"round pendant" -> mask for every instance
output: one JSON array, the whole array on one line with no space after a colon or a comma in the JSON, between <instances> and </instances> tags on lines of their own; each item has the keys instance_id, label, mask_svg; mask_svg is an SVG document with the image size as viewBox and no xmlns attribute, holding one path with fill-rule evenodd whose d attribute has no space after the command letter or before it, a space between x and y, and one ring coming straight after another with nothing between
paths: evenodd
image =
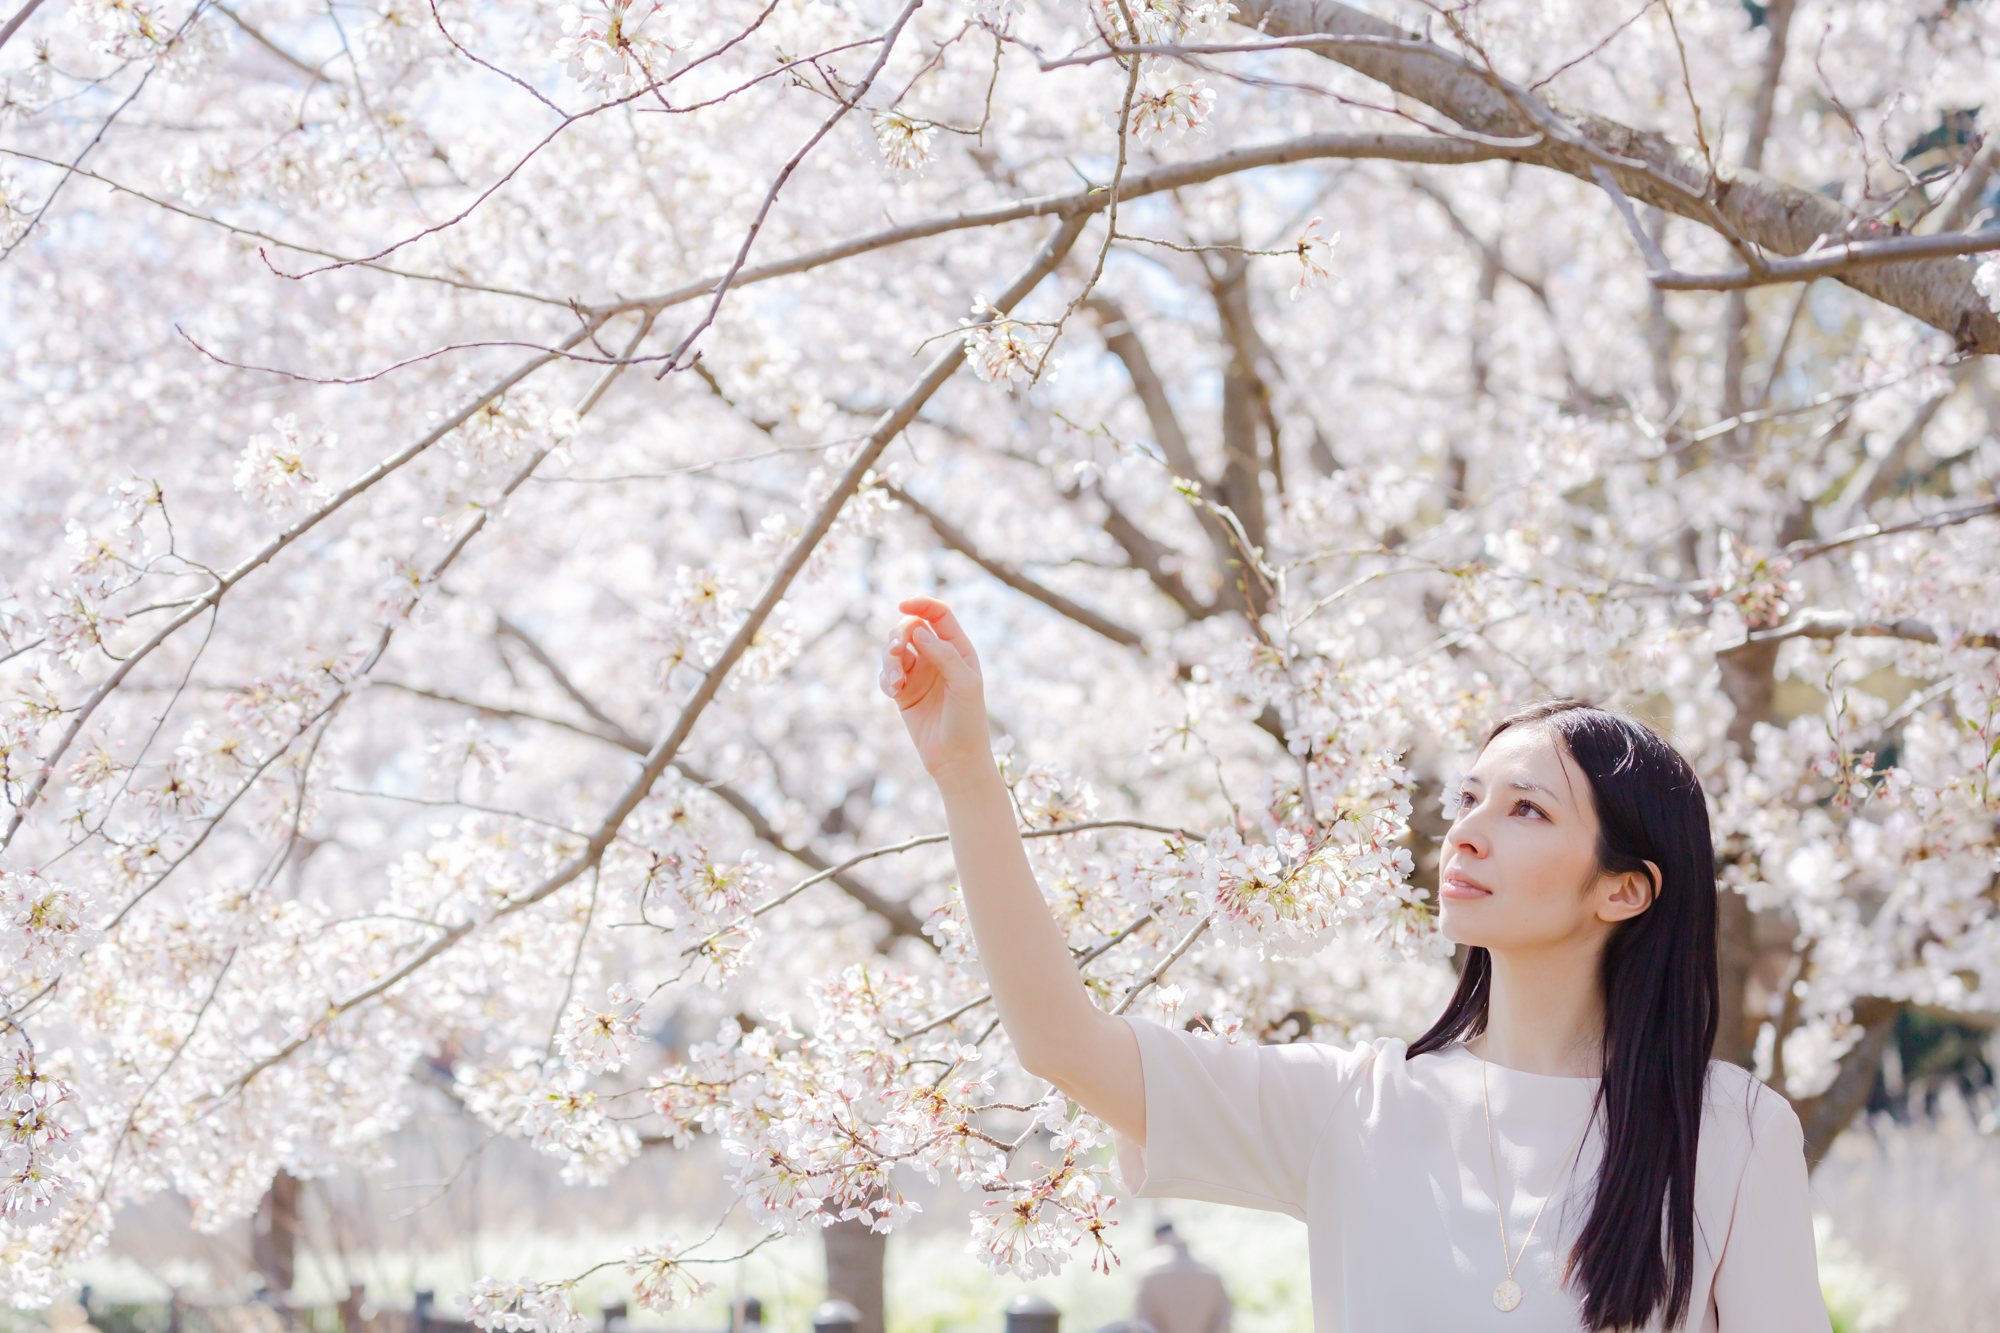
<instances>
[{"instance_id":1,"label":"round pendant","mask_svg":"<svg viewBox=\"0 0 2000 1333\"><path fill-rule=\"evenodd\" d=\"M1501 1281L1493 1290L1493 1303L1497 1309L1503 1312L1511 1312L1519 1306L1523 1297L1523 1288L1510 1277Z\"/></svg>"}]
</instances>

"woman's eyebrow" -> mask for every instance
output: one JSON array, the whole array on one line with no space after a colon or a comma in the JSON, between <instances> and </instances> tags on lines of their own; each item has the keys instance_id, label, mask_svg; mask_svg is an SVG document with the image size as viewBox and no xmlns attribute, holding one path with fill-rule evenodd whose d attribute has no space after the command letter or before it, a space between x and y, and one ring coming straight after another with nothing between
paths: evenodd
<instances>
[{"instance_id":1,"label":"woman's eyebrow","mask_svg":"<svg viewBox=\"0 0 2000 1333\"><path fill-rule=\"evenodd\" d=\"M1538 792L1553 798L1558 795L1551 789L1531 781L1510 780L1503 784L1514 789ZM1465 787L1483 785L1483 780L1475 775L1468 775L1460 780L1460 786Z\"/></svg>"}]
</instances>

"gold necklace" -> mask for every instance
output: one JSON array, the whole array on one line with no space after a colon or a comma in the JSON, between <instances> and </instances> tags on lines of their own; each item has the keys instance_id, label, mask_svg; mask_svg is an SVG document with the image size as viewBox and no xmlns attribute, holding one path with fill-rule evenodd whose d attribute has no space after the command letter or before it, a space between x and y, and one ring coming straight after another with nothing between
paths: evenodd
<instances>
[{"instance_id":1,"label":"gold necklace","mask_svg":"<svg viewBox=\"0 0 2000 1333\"><path fill-rule=\"evenodd\" d=\"M1500 1181L1492 1129L1490 1103L1487 1086L1487 1062L1482 1050L1480 1054L1482 1081L1482 1099L1495 1191L1494 1196L1506 1275L1494 1288L1492 1298L1495 1307L1503 1312L1511 1312L1520 1305L1524 1293L1514 1274L1530 1243L1535 1229L1549 1202L1559 1190L1571 1163L1579 1153L1595 1112L1595 1104L1570 1152L1566 1155L1555 1182L1535 1214L1519 1252L1512 1252L1508 1239L1504 1212L1500 1200Z\"/></svg>"}]
</instances>

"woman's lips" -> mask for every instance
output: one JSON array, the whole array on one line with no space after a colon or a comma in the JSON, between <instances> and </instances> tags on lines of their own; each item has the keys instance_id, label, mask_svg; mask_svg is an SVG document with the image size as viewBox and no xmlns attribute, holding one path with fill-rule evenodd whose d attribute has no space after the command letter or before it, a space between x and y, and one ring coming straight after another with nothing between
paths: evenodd
<instances>
[{"instance_id":1,"label":"woman's lips","mask_svg":"<svg viewBox=\"0 0 2000 1333\"><path fill-rule=\"evenodd\" d=\"M1490 890L1467 877L1454 871L1444 877L1441 884L1441 896L1448 899L1469 900L1480 899L1492 896Z\"/></svg>"}]
</instances>

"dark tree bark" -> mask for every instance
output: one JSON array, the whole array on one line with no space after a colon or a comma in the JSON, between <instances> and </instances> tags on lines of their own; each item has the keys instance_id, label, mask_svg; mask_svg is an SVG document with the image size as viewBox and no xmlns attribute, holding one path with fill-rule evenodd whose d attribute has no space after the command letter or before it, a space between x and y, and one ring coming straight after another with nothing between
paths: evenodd
<instances>
[{"instance_id":1,"label":"dark tree bark","mask_svg":"<svg viewBox=\"0 0 2000 1333\"><path fill-rule=\"evenodd\" d=\"M1576 143L1546 133L1495 80L1447 58L1445 51L1329 42L1307 48L1439 111L1464 128L1489 137L1538 140L1507 156L1593 181L1603 153L1644 163L1646 171L1612 170L1623 190L1633 199L1713 227L1730 227L1749 243L1778 256L1798 256L1823 235L1841 236L1858 215L1818 190L1781 183L1747 167L1718 166L1713 175L1703 153L1663 136L1573 108L1550 107L1575 128ZM2000 317L1972 286L1974 265L1956 257L1860 267L1838 275L1838 281L1951 335L1960 351L2000 353ZM1417 36L1393 23L1332 0L1237 0L1235 21L1273 36L1332 36L1414 42Z\"/></svg>"},{"instance_id":2,"label":"dark tree bark","mask_svg":"<svg viewBox=\"0 0 2000 1333\"><path fill-rule=\"evenodd\" d=\"M837 1222L825 1229L823 1233L828 1297L847 1301L861 1314L856 1333L884 1333L884 1267L887 1237L870 1230L864 1221L850 1220Z\"/></svg>"}]
</instances>

